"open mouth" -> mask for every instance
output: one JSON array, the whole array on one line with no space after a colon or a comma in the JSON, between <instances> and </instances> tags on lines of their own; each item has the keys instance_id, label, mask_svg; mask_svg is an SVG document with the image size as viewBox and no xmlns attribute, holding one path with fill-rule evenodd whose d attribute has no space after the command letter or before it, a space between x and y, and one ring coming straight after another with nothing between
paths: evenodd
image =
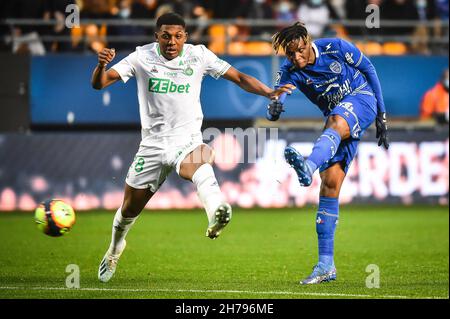
<instances>
[{"instance_id":1,"label":"open mouth","mask_svg":"<svg viewBox=\"0 0 450 319\"><path fill-rule=\"evenodd\" d=\"M177 49L173 47L174 48L169 48L169 46L166 50L166 54L167 53L171 55L175 54L177 53Z\"/></svg>"}]
</instances>

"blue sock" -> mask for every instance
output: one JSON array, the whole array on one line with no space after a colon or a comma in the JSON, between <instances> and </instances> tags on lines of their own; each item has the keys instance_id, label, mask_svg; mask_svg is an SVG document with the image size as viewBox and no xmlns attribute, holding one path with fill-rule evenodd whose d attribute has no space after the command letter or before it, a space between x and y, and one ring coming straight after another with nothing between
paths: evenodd
<instances>
[{"instance_id":1,"label":"blue sock","mask_svg":"<svg viewBox=\"0 0 450 319\"><path fill-rule=\"evenodd\" d=\"M311 154L308 158L306 162L313 172L329 160L334 156L338 148L341 141L341 136L333 129L329 128L324 130L321 136L319 137L314 146Z\"/></svg>"},{"instance_id":2,"label":"blue sock","mask_svg":"<svg viewBox=\"0 0 450 319\"><path fill-rule=\"evenodd\" d=\"M316 225L316 230L318 237L319 258L319 262L324 263L329 266L334 266L334 236L339 213L339 202L338 198L320 197L319 203L319 207L317 212Z\"/></svg>"}]
</instances>

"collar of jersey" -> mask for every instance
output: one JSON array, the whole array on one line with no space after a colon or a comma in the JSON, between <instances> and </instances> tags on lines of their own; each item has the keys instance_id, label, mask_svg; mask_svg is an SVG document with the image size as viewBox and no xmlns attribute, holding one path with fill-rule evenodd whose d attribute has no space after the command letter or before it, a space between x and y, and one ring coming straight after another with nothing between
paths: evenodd
<instances>
[{"instance_id":1,"label":"collar of jersey","mask_svg":"<svg viewBox=\"0 0 450 319\"><path fill-rule=\"evenodd\" d=\"M313 41L312 46L316 56L316 59L319 59L320 56L318 48L314 42Z\"/></svg>"},{"instance_id":2,"label":"collar of jersey","mask_svg":"<svg viewBox=\"0 0 450 319\"><path fill-rule=\"evenodd\" d=\"M161 53L159 43L156 43L156 46L158 55L168 61L172 61L171 60L167 60ZM183 48L178 57L182 57L183 56L185 51L184 49L184 45L183 44Z\"/></svg>"}]
</instances>

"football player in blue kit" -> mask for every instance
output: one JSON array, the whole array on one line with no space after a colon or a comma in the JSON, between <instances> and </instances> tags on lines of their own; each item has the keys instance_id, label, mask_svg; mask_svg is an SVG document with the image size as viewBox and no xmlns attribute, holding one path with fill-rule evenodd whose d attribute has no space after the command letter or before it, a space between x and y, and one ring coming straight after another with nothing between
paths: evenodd
<instances>
[{"instance_id":1,"label":"football player in blue kit","mask_svg":"<svg viewBox=\"0 0 450 319\"><path fill-rule=\"evenodd\" d=\"M314 172L319 169L321 181L319 205L317 212L316 227L318 242L319 259L310 276L300 282L302 284L316 284L336 279L336 268L334 262L334 235L339 213L339 193L349 167L357 151L357 146L366 129L375 121L378 144L388 149L389 145L386 118L386 112L379 80L374 67L367 57L354 45L344 40L335 38L312 40L304 24L299 22L283 29L273 36L273 46L276 52L283 48L287 58L277 74L276 87L291 84L295 86L313 103L319 107L325 117L326 124L323 132L315 143L310 155L306 160L294 147L286 147L284 154L286 160L296 171L301 186L311 186ZM268 107L267 116L269 120L276 121L284 111L283 104L287 94L283 94L279 99L272 101Z\"/></svg>"}]
</instances>

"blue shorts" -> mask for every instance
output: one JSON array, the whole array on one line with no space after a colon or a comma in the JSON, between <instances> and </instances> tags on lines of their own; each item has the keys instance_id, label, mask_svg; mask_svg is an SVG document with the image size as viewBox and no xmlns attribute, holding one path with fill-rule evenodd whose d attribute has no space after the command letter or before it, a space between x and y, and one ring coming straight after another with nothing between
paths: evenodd
<instances>
[{"instance_id":1,"label":"blue shorts","mask_svg":"<svg viewBox=\"0 0 450 319\"><path fill-rule=\"evenodd\" d=\"M351 137L348 139L341 142L337 151L334 157L320 167L319 171L321 172L338 162L342 162L343 168L346 174L350 165L357 152L357 146L366 129L375 121L376 117L377 102L375 97L373 96L363 94L347 95L331 112L328 116L338 115L345 119L349 125Z\"/></svg>"}]
</instances>

